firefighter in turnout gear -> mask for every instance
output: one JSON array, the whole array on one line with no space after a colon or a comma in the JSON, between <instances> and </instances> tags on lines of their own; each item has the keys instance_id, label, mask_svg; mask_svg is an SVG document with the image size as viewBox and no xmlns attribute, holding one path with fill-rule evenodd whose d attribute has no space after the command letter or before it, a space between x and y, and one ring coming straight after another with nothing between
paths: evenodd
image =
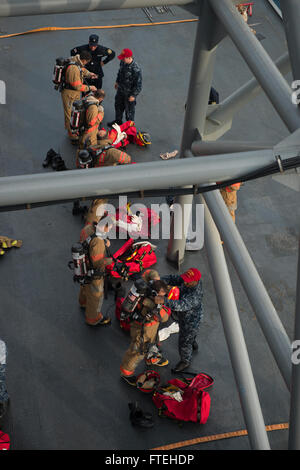
<instances>
[{"instance_id":1,"label":"firefighter in turnout gear","mask_svg":"<svg viewBox=\"0 0 300 470\"><path fill-rule=\"evenodd\" d=\"M94 93L88 96L84 99L86 108L85 111L83 127L83 131L79 139L79 150L87 147L97 145L97 138L98 128L104 117L104 109L101 104L105 96L105 92L101 89L94 92Z\"/></svg>"},{"instance_id":2,"label":"firefighter in turnout gear","mask_svg":"<svg viewBox=\"0 0 300 470\"><path fill-rule=\"evenodd\" d=\"M131 321L130 330L131 344L123 357L120 369L121 376L125 381L131 385L135 385L136 381L135 370L139 363L144 359L147 365L165 366L168 364L168 360L164 358L156 345L157 334L160 323L169 321L170 310L163 305L156 305L152 296L147 297L142 297L137 306L135 312L135 319ZM167 294L167 285L162 281L158 279L160 275L154 270L149 270L145 277L144 280L155 279L151 287L157 294L163 296Z\"/></svg>"},{"instance_id":3,"label":"firefighter in turnout gear","mask_svg":"<svg viewBox=\"0 0 300 470\"><path fill-rule=\"evenodd\" d=\"M91 282L80 286L79 301L80 306L85 309L85 321L88 326L108 325L111 321L110 317L102 315L101 310L104 298L104 278L106 266L112 263L113 259L106 256L106 248L110 246L110 242L106 238L114 223L109 217L104 216L96 226L89 224L81 233L81 242L85 241L89 242L88 252L91 265L95 271L95 275Z\"/></svg>"},{"instance_id":4,"label":"firefighter in turnout gear","mask_svg":"<svg viewBox=\"0 0 300 470\"><path fill-rule=\"evenodd\" d=\"M225 188L220 190L220 192L226 205L234 223L235 223L235 212L237 208L237 192L240 188L241 187L241 183L235 183Z\"/></svg>"},{"instance_id":5,"label":"firefighter in turnout gear","mask_svg":"<svg viewBox=\"0 0 300 470\"><path fill-rule=\"evenodd\" d=\"M78 137L73 135L70 125L70 121L73 102L80 99L82 92L96 91L96 87L83 84L84 79L89 77L91 78L95 75L84 68L91 61L91 55L87 52L83 51L80 55L75 56L67 67L65 73L65 84L61 93L64 112L65 129L67 129L68 135L72 143L78 143Z\"/></svg>"},{"instance_id":6,"label":"firefighter in turnout gear","mask_svg":"<svg viewBox=\"0 0 300 470\"><path fill-rule=\"evenodd\" d=\"M76 165L80 168L82 167L82 159L85 159L87 154L91 155L92 161L92 167L95 168L101 167L110 166L122 165L131 163L131 157L125 152L121 150L112 147L106 148L95 146L90 148L86 150L79 151Z\"/></svg>"},{"instance_id":7,"label":"firefighter in turnout gear","mask_svg":"<svg viewBox=\"0 0 300 470\"><path fill-rule=\"evenodd\" d=\"M90 35L88 44L76 47L71 50L71 56L75 56L83 51L88 51L92 57L89 63L86 68L91 72L98 76L95 78L91 78L87 79L87 83L94 86L98 89L102 89L102 83L104 74L103 71L103 66L115 58L115 52L109 48L99 45L99 37L95 34Z\"/></svg>"}]
</instances>

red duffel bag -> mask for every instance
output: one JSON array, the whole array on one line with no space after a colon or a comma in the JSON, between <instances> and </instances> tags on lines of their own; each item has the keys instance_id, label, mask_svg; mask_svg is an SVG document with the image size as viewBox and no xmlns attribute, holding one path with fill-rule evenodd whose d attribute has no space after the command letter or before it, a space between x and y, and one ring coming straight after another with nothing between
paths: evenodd
<instances>
[{"instance_id":1,"label":"red duffel bag","mask_svg":"<svg viewBox=\"0 0 300 470\"><path fill-rule=\"evenodd\" d=\"M125 264L128 269L128 276L129 276L135 273L140 273L145 269L153 265L157 262L157 258L154 250L156 247L149 242L145 241L141 242L136 242L131 238L113 255L115 260L112 264L106 267L107 272L113 277L117 278L121 277L116 269L116 265L119 264L120 266L125 263Z\"/></svg>"},{"instance_id":2,"label":"red duffel bag","mask_svg":"<svg viewBox=\"0 0 300 470\"><path fill-rule=\"evenodd\" d=\"M0 450L9 450L10 446L10 439L8 434L6 434L0 430Z\"/></svg>"},{"instance_id":3,"label":"red duffel bag","mask_svg":"<svg viewBox=\"0 0 300 470\"><path fill-rule=\"evenodd\" d=\"M182 421L189 421L202 424L206 423L210 412L211 399L209 393L204 390L211 386L214 381L212 377L204 373L200 373L191 379L175 379L169 380L165 386L161 386L153 395L153 401L155 405L159 410L160 416L166 416L175 420Z\"/></svg>"}]
</instances>

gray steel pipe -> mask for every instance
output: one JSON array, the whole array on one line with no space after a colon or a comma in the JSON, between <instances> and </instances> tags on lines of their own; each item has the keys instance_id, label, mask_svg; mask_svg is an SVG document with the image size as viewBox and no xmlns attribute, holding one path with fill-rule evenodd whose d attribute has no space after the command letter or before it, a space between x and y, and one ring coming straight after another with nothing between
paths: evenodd
<instances>
[{"instance_id":1,"label":"gray steel pipe","mask_svg":"<svg viewBox=\"0 0 300 470\"><path fill-rule=\"evenodd\" d=\"M289 438L289 450L300 450L300 405L299 401L300 391L300 367L299 354L296 354L295 361L292 366L292 374L291 397L290 415ZM298 252L298 268L297 287L295 319L294 338L298 351L300 346L300 241L299 239Z\"/></svg>"},{"instance_id":2,"label":"gray steel pipe","mask_svg":"<svg viewBox=\"0 0 300 470\"><path fill-rule=\"evenodd\" d=\"M123 166L64 171L55 173L2 177L0 181L0 206L11 206L15 205L64 200L102 195L123 194L135 191L166 188L170 187L170 180L174 187L207 183L235 178L274 162L274 156L272 151L256 151L237 154L220 155L213 157L204 157L200 159L188 158L169 161L149 162Z\"/></svg>"},{"instance_id":3,"label":"gray steel pipe","mask_svg":"<svg viewBox=\"0 0 300 470\"><path fill-rule=\"evenodd\" d=\"M223 154L230 153L242 152L260 150L264 149L266 150L270 150L273 148L273 144L267 144L250 142L228 141L196 141L192 143L191 150L194 156L203 156Z\"/></svg>"},{"instance_id":4,"label":"gray steel pipe","mask_svg":"<svg viewBox=\"0 0 300 470\"><path fill-rule=\"evenodd\" d=\"M235 268L254 311L281 373L289 390L291 383L291 343L268 294L237 228L233 222L219 191L205 193L203 196L207 205L220 233Z\"/></svg>"},{"instance_id":5,"label":"gray steel pipe","mask_svg":"<svg viewBox=\"0 0 300 470\"><path fill-rule=\"evenodd\" d=\"M217 47L214 42L217 27L219 23L209 4L208 0L202 0L201 8L198 0L199 14L199 22L197 28L189 86L186 107L184 125L181 143L180 157L184 158L186 150L189 150L195 137L196 128L203 135L205 128L206 116L216 54ZM179 233L184 234L189 223L190 214L186 214L185 220L176 220L172 219L170 238L167 250L167 259L172 262L176 262L178 266L184 258L186 241L184 237L177 239L173 235L180 229ZM176 203L181 205L181 207L192 205L193 199L193 195L186 195L176 198ZM174 224L181 224L181 227L174 226Z\"/></svg>"},{"instance_id":6,"label":"gray steel pipe","mask_svg":"<svg viewBox=\"0 0 300 470\"><path fill-rule=\"evenodd\" d=\"M294 80L300 80L300 61L299 57L300 43L300 5L299 0L285 0L281 2L281 7L283 19L287 40L290 57L292 68Z\"/></svg>"},{"instance_id":7,"label":"gray steel pipe","mask_svg":"<svg viewBox=\"0 0 300 470\"><path fill-rule=\"evenodd\" d=\"M218 304L231 361L241 403L242 409L252 450L269 450L270 448L264 421L250 362L241 324L232 286L219 234L207 206L205 204L205 220L204 227L206 252L215 289ZM204 200L201 196L196 196L197 200L203 204Z\"/></svg>"},{"instance_id":8,"label":"gray steel pipe","mask_svg":"<svg viewBox=\"0 0 300 470\"><path fill-rule=\"evenodd\" d=\"M291 133L300 127L300 110L292 102L292 92L290 87L275 65L273 61L238 12L231 0L209 0L216 14L222 23L248 65L266 93L278 113Z\"/></svg>"},{"instance_id":9,"label":"gray steel pipe","mask_svg":"<svg viewBox=\"0 0 300 470\"><path fill-rule=\"evenodd\" d=\"M161 5L161 0L62 0L3 0L0 4L0 17L37 15L67 13L71 13L87 11L110 10L133 8L138 8ZM164 5L185 5L193 2L193 0L164 0Z\"/></svg>"}]
</instances>

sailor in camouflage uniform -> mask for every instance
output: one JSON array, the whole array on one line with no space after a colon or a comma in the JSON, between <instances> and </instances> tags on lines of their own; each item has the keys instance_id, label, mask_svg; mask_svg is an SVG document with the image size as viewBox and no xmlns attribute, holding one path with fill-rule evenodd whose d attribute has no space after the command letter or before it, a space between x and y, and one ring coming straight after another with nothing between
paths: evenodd
<instances>
[{"instance_id":1,"label":"sailor in camouflage uniform","mask_svg":"<svg viewBox=\"0 0 300 470\"><path fill-rule=\"evenodd\" d=\"M172 300L168 298L161 299L157 297L155 301L158 303L163 301L163 304L178 314L179 332L179 352L181 359L179 363L175 366L174 371L177 372L184 370L190 365L192 358L193 350L198 349L196 338L203 315L203 291L202 287L201 274L199 270L195 268L191 268L181 275L173 275L163 276L162 278L169 286L177 286L180 292L179 300Z\"/></svg>"},{"instance_id":2,"label":"sailor in camouflage uniform","mask_svg":"<svg viewBox=\"0 0 300 470\"><path fill-rule=\"evenodd\" d=\"M107 124L111 127L115 123L121 126L124 112L125 112L126 121L134 121L136 101L138 95L142 89L142 74L141 69L134 59L132 51L129 49L124 49L118 57L120 61L120 66L115 84L115 88L117 91L115 98L115 120Z\"/></svg>"}]
</instances>

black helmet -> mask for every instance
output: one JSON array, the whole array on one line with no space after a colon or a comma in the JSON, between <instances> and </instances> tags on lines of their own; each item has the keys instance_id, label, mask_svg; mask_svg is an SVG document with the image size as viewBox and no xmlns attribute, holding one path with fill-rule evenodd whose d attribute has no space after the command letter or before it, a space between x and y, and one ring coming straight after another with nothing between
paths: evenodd
<instances>
[{"instance_id":1,"label":"black helmet","mask_svg":"<svg viewBox=\"0 0 300 470\"><path fill-rule=\"evenodd\" d=\"M98 45L99 37L98 35L94 34L93 34L89 36L89 44L92 45Z\"/></svg>"},{"instance_id":2,"label":"black helmet","mask_svg":"<svg viewBox=\"0 0 300 470\"><path fill-rule=\"evenodd\" d=\"M81 150L78 154L78 158L79 168L84 168L82 169L89 168L92 166L93 159L92 156L88 150Z\"/></svg>"}]
</instances>

